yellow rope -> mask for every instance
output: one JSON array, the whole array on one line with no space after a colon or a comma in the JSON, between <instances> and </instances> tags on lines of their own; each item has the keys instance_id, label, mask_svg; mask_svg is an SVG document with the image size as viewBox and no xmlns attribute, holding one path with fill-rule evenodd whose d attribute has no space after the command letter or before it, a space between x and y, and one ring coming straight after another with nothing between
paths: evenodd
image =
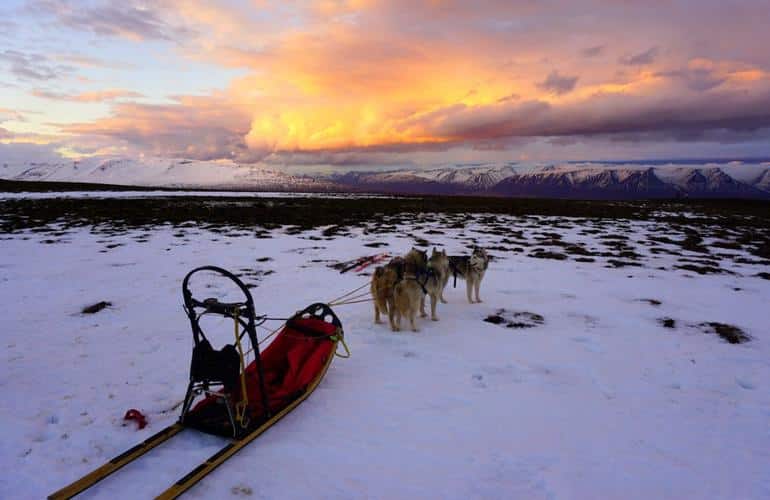
<instances>
[{"instance_id":1,"label":"yellow rope","mask_svg":"<svg viewBox=\"0 0 770 500\"><path fill-rule=\"evenodd\" d=\"M371 299L371 294L368 292L364 294L360 294L347 298L347 299L334 302L327 303L327 305L332 306L349 303L363 299L367 298Z\"/></svg>"},{"instance_id":2,"label":"yellow rope","mask_svg":"<svg viewBox=\"0 0 770 500\"><path fill-rule=\"evenodd\" d=\"M335 350L335 356L346 359L351 357L351 353L344 339L344 337L341 333L340 329L338 328L339 333L331 338L331 340L338 340L342 345L345 351L344 355Z\"/></svg>"},{"instance_id":3,"label":"yellow rope","mask_svg":"<svg viewBox=\"0 0 770 500\"><path fill-rule=\"evenodd\" d=\"M373 298L362 298L371 294L368 291L354 295L358 291L369 285L369 281L360 286L328 302L327 305L332 306L336 306L368 302L372 302ZM342 355L335 352L336 356L344 358L350 357L350 351L342 336L338 335L331 340L339 340L342 344L346 354ZM265 337L258 341L258 346L260 346L281 330L286 323L284 322ZM246 353L247 356L254 352L253 345ZM241 346L239 341L238 343L239 353L241 350ZM269 329L260 325L265 331ZM236 338L237 336L237 323L236 325ZM242 364L243 362L243 354L242 356Z\"/></svg>"},{"instance_id":4,"label":"yellow rope","mask_svg":"<svg viewBox=\"0 0 770 500\"><path fill-rule=\"evenodd\" d=\"M359 303L370 302L374 300L373 298L366 298L368 299L355 300L343 302L341 302L333 304L335 307L343 305L346 305Z\"/></svg>"},{"instance_id":5,"label":"yellow rope","mask_svg":"<svg viewBox=\"0 0 770 500\"><path fill-rule=\"evenodd\" d=\"M369 285L369 281L363 285L359 287L332 300L327 303L329 304L333 304L336 302L346 298L347 297Z\"/></svg>"}]
</instances>

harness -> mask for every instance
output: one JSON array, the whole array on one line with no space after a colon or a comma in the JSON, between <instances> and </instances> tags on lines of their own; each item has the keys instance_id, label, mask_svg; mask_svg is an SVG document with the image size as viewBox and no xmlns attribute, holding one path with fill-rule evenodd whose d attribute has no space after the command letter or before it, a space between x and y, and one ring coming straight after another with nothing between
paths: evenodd
<instances>
[{"instance_id":1,"label":"harness","mask_svg":"<svg viewBox=\"0 0 770 500\"><path fill-rule=\"evenodd\" d=\"M452 273L453 277L453 288L456 288L457 278L457 271L458 271L452 260L449 260L449 268Z\"/></svg>"},{"instance_id":2,"label":"harness","mask_svg":"<svg viewBox=\"0 0 770 500\"><path fill-rule=\"evenodd\" d=\"M418 270L414 277L411 276L407 277L403 277L402 280L413 280L417 282L420 286L424 294L427 295L428 291L426 285L431 276L435 276L435 272L432 268L428 267L426 271ZM424 275L425 277L424 281L420 281L420 275Z\"/></svg>"},{"instance_id":3,"label":"harness","mask_svg":"<svg viewBox=\"0 0 770 500\"><path fill-rule=\"evenodd\" d=\"M456 288L457 278L458 274L461 274L455 264L453 259L449 259L449 268L452 273L453 277L453 288ZM468 257L464 256L463 255L462 259L469 259Z\"/></svg>"}]
</instances>

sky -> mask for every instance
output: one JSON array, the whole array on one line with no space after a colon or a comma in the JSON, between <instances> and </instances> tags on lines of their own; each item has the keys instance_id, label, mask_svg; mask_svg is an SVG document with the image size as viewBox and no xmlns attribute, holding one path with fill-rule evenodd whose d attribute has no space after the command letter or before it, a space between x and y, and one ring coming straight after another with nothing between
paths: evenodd
<instances>
[{"instance_id":1,"label":"sky","mask_svg":"<svg viewBox=\"0 0 770 500\"><path fill-rule=\"evenodd\" d=\"M770 157L770 0L630 0L386 1L138 0L106 1L4 0L0 5L0 161L32 161L102 155L178 157L290 166L372 167L397 165L414 166L479 162Z\"/></svg>"}]
</instances>

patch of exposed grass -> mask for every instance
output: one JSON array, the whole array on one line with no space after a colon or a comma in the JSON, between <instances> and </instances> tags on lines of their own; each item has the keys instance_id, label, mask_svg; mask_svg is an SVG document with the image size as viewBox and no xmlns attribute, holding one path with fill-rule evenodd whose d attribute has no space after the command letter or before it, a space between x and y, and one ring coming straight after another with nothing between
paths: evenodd
<instances>
[{"instance_id":1,"label":"patch of exposed grass","mask_svg":"<svg viewBox=\"0 0 770 500\"><path fill-rule=\"evenodd\" d=\"M752 338L738 327L733 325L717 322L705 322L698 325L704 332L717 334L719 336L729 343L734 344L738 344L748 342Z\"/></svg>"},{"instance_id":2,"label":"patch of exposed grass","mask_svg":"<svg viewBox=\"0 0 770 500\"><path fill-rule=\"evenodd\" d=\"M641 263L632 261L623 261L615 259L610 259L606 262L609 264L605 267L623 268L621 267L640 267L644 266Z\"/></svg>"},{"instance_id":3,"label":"patch of exposed grass","mask_svg":"<svg viewBox=\"0 0 770 500\"><path fill-rule=\"evenodd\" d=\"M536 249L531 253L530 252L529 257L544 259L561 260L566 260L568 257L564 254L543 249Z\"/></svg>"},{"instance_id":4,"label":"patch of exposed grass","mask_svg":"<svg viewBox=\"0 0 770 500\"><path fill-rule=\"evenodd\" d=\"M712 274L716 274L727 273L724 269L718 267L706 265L684 264L673 266L677 269L689 271L697 273L701 275Z\"/></svg>"},{"instance_id":5,"label":"patch of exposed grass","mask_svg":"<svg viewBox=\"0 0 770 500\"><path fill-rule=\"evenodd\" d=\"M542 325L546 322L542 315L525 311L509 311L505 309L499 309L495 314L489 315L483 321L494 324L503 326L514 329L531 328Z\"/></svg>"},{"instance_id":6,"label":"patch of exposed grass","mask_svg":"<svg viewBox=\"0 0 770 500\"><path fill-rule=\"evenodd\" d=\"M84 307L81 311L82 314L94 314L106 308L107 307L112 306L112 303L108 301L101 301L92 305Z\"/></svg>"}]
</instances>

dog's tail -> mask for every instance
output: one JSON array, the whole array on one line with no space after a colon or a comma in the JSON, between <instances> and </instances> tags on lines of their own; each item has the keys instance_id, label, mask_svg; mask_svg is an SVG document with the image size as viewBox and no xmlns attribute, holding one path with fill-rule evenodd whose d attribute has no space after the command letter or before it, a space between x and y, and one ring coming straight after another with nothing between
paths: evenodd
<instances>
[{"instance_id":1,"label":"dog's tail","mask_svg":"<svg viewBox=\"0 0 770 500\"><path fill-rule=\"evenodd\" d=\"M371 288L371 292L373 299L377 305L378 309L382 312L388 314L388 303L387 296L393 291L386 287L385 288L376 286L377 280L382 278L385 273L385 268L381 266L376 267L372 277Z\"/></svg>"}]
</instances>

